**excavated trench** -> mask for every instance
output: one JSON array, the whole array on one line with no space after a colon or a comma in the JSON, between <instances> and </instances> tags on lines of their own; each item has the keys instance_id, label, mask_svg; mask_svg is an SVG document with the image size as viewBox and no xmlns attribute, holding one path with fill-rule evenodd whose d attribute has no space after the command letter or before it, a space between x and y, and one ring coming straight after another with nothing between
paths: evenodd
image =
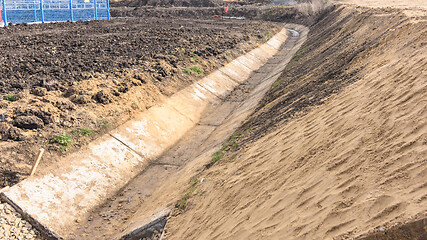
<instances>
[{"instance_id":1,"label":"excavated trench","mask_svg":"<svg viewBox=\"0 0 427 240\"><path fill-rule=\"evenodd\" d=\"M244 79L224 82L220 79L233 79L233 73L223 70L215 77L221 87L227 90L219 92L210 88L210 81L200 83L192 90L194 95L198 91L211 99L201 112L195 112L190 108L180 107L188 99L189 91L169 102L165 110L154 108L150 114L158 116L165 114L165 121L150 128L150 120L144 124L125 124L122 129L129 133L123 134L119 131L112 132L107 138L110 143L102 147L91 148L103 152L98 158L109 155L106 161L114 161L114 156L119 159L116 166L123 169L111 175L109 181L124 181L116 176L130 174L126 178L126 185L110 189L108 195L97 194L92 197L105 200L89 203L93 206L81 212L82 204L72 210L82 213L67 219L67 229L59 235L67 239L160 239L168 217L176 213L171 211L185 188L181 186L164 186L170 183L169 179L174 179L178 176L192 177L201 172L213 155L237 128L248 127L240 124L245 120L253 120L255 129L252 133L262 137L267 131L262 127L271 126L264 123L270 121L286 123L285 114L270 114L277 112L283 112L288 103L278 98L264 98L268 90L271 96L278 92L288 92L291 97L292 90L283 84L270 88L272 84L277 82L287 64L293 58L298 61L302 53L297 53L307 38L308 28L294 24L285 24L288 37L274 56L266 61L261 68L249 74L250 67L241 59L232 68L248 76ZM340 87L325 88L323 99L358 80L360 69L342 71L338 69L360 60L359 54L371 51L382 38L373 34L374 41L361 43L362 48L346 53L335 39L322 42L322 35L341 37L345 34L336 33L338 27L334 25L313 34L319 38L312 37L306 44L317 45L321 52L310 62L306 59L300 60L308 62L313 69L302 69L301 73L321 71L325 72L327 79L338 78L338 74L345 74L339 79L344 79ZM29 218L48 236L53 238L60 237L43 223L43 215L27 214L28 209L34 213L35 208L27 207L31 204L20 199L16 204L16 196L25 189L25 184L18 184L17 190L4 193L3 197ZM425 218L388 231L393 239L399 239L409 232L413 232L419 236L425 236ZM89 186L88 195L110 185L100 182ZM330 50L341 54L333 58L340 61L332 61L321 55ZM119 142L123 147L114 152L108 152L111 142ZM153 141L152 145L143 145L152 140L150 134L156 132L163 137L159 140ZM122 161L132 163L133 159L147 159L142 163L136 162L132 165L122 168ZM104 164L93 164L92 159L87 159L88 165L98 169L107 168ZM71 197L80 199L84 203L91 199L79 193ZM367 239L377 239L383 237L383 232L363 237ZM365 15L382 21L380 11ZM59 183L48 179L36 183L50 184L50 188ZM341 19L340 25L344 27L347 20L352 18L348 16ZM70 209L54 212L59 216L67 214ZM165 138L172 138L176 140L172 143L164 143ZM90 172L81 170L79 176L90 175ZM47 202L52 202L52 195L44 196ZM348 33L344 39L350 42L352 33ZM292 62L289 66L301 67L298 62ZM141 122L147 115L138 116L136 120ZM57 198L69 200L71 196L64 195ZM158 188L167 193L159 197ZM163 131L169 126L173 126L174 131ZM155 146L162 146L166 151L159 151ZM296 101L302 101L300 95L296 95ZM309 79L311 83L321 84L321 81L313 81ZM256 141L257 137L249 136L251 141ZM144 138L135 144L133 139ZM289 80L296 85L301 84L297 81ZM318 104L312 104L314 98L310 98L310 106ZM389 30L384 30L383 35L389 34ZM194 178L200 183L205 179ZM317 61L327 64L322 67ZM290 110L299 109L290 105ZM308 77L295 76L302 79L308 79ZM312 89L319 89L319 85L315 85ZM334 12L338 17L341 10ZM361 21L367 17L361 14ZM313 49L311 45L303 49ZM149 150L156 154L148 155ZM188 116L183 119L179 114ZM52 229L59 229L59 224ZM92 152L82 152L90 155ZM260 100L264 108L260 107ZM310 77L318 77L310 74Z\"/></svg>"},{"instance_id":2,"label":"excavated trench","mask_svg":"<svg viewBox=\"0 0 427 240\"><path fill-rule=\"evenodd\" d=\"M82 222L75 233L71 234L68 238L77 239L83 236L95 239L139 239L152 237L161 233L172 208L173 208L178 196L170 196L165 205L153 202L149 198L167 179L174 175L182 174L183 165L190 165L197 161L205 160L209 156L231 135L244 119L248 117L274 81L278 78L288 62L305 40L308 29L302 26L293 24L284 25L288 30L288 38L275 56L268 60L266 64L250 76L248 80L241 84L232 91L211 103L202 114L199 122L175 145L152 163L140 174L133 179L115 196L111 198L103 205L91 213L87 221ZM141 205L150 206L151 211L140 212ZM196 173L185 173L190 177Z\"/></svg>"},{"instance_id":3,"label":"excavated trench","mask_svg":"<svg viewBox=\"0 0 427 240\"><path fill-rule=\"evenodd\" d=\"M187 165L202 155L211 154L239 125L248 116L271 85L279 76L283 69L305 39L308 29L299 25L288 24L282 31L262 46L239 58L193 85L181 91L159 106L151 108L134 119L89 145L87 149L81 151L71 156L72 162L54 173L36 178L30 178L2 192L2 198L10 204L42 232L45 238L88 239L111 239L144 235L153 233L155 228L164 226L164 220L176 198L172 196L167 200L168 204L164 206L150 207L151 211L144 214L133 215L156 188L162 184L162 180L174 174L178 174L183 165ZM92 208L102 203L101 207ZM169 149L165 154L163 149Z\"/></svg>"}]
</instances>

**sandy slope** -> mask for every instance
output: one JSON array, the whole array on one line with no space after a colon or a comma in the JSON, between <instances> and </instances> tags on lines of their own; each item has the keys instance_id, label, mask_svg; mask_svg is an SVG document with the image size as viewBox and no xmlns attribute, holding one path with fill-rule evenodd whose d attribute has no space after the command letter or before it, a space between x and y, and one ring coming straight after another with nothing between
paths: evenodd
<instances>
[{"instance_id":1,"label":"sandy slope","mask_svg":"<svg viewBox=\"0 0 427 240\"><path fill-rule=\"evenodd\" d=\"M347 4L351 4L359 6L374 8L397 8L404 9L404 13L409 16L421 16L425 15L425 10L427 10L427 1L423 0L332 0L336 3Z\"/></svg>"},{"instance_id":2,"label":"sandy slope","mask_svg":"<svg viewBox=\"0 0 427 240\"><path fill-rule=\"evenodd\" d=\"M316 239L349 238L376 231L381 227L388 230L391 226L427 216L427 51L426 47L427 27L424 20L413 19L404 20L379 36L377 45L370 46L363 56L352 60L343 71L349 71L356 65L363 68L360 72L361 79L338 94L327 99L324 105L316 107L306 115L282 125L258 140L248 143L236 153L227 155L220 163L202 173L205 183L197 185L196 195L190 199L186 211L171 218L166 225L166 239ZM361 21L357 28L366 30L370 27ZM381 16L394 13L385 11L377 14ZM363 37L356 34L361 42ZM337 19L345 19L348 15Z\"/></svg>"},{"instance_id":3,"label":"sandy slope","mask_svg":"<svg viewBox=\"0 0 427 240\"><path fill-rule=\"evenodd\" d=\"M371 0L334 0L334 2L342 3L353 4L361 6L374 7L390 7L397 8L395 7L402 8L422 8L427 9L427 2L423 0Z\"/></svg>"}]
</instances>

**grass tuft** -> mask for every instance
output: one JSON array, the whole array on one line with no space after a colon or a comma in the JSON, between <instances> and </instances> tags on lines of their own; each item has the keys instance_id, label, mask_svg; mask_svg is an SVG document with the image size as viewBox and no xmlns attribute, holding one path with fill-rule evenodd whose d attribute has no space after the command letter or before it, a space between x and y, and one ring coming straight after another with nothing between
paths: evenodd
<instances>
[{"instance_id":1,"label":"grass tuft","mask_svg":"<svg viewBox=\"0 0 427 240\"><path fill-rule=\"evenodd\" d=\"M98 123L101 127L108 128L111 126L109 122L105 120L98 120Z\"/></svg>"},{"instance_id":2,"label":"grass tuft","mask_svg":"<svg viewBox=\"0 0 427 240\"><path fill-rule=\"evenodd\" d=\"M185 210L186 209L188 200L194 195L195 194L193 194L197 187L198 179L197 177L194 177L192 180L190 188L186 191L176 205L176 209L177 208L181 210Z\"/></svg>"},{"instance_id":3,"label":"grass tuft","mask_svg":"<svg viewBox=\"0 0 427 240\"><path fill-rule=\"evenodd\" d=\"M202 74L205 72L200 68L198 66L194 66L189 69L185 69L184 72L185 74L189 75L193 74L193 73L197 75Z\"/></svg>"},{"instance_id":4,"label":"grass tuft","mask_svg":"<svg viewBox=\"0 0 427 240\"><path fill-rule=\"evenodd\" d=\"M94 133L93 130L85 128L80 128L73 130L70 132L72 135L85 136L89 136L93 134Z\"/></svg>"},{"instance_id":5,"label":"grass tuft","mask_svg":"<svg viewBox=\"0 0 427 240\"><path fill-rule=\"evenodd\" d=\"M65 147L69 146L72 142L72 140L71 136L66 133L65 133L58 135L54 137L53 142Z\"/></svg>"},{"instance_id":6,"label":"grass tuft","mask_svg":"<svg viewBox=\"0 0 427 240\"><path fill-rule=\"evenodd\" d=\"M196 66L193 66L191 69L191 71L195 72L197 74L202 74L205 72L203 70Z\"/></svg>"},{"instance_id":7,"label":"grass tuft","mask_svg":"<svg viewBox=\"0 0 427 240\"><path fill-rule=\"evenodd\" d=\"M14 94L10 93L3 96L4 101L5 100L9 101L13 101Z\"/></svg>"}]
</instances>

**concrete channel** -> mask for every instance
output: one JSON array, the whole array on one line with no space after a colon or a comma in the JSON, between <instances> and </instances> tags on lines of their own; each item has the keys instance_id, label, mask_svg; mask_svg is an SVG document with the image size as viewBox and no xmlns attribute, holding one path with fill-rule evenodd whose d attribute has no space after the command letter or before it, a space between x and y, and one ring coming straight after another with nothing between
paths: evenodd
<instances>
[{"instance_id":1,"label":"concrete channel","mask_svg":"<svg viewBox=\"0 0 427 240\"><path fill-rule=\"evenodd\" d=\"M87 219L119 203L104 204L117 195L128 195L129 203L134 194L140 194L143 190L147 196L160 184L160 180L190 162L208 156L225 140L254 109L271 85L279 76L293 55L305 41L308 29L302 26L293 24L285 24L284 29L267 42L172 96L163 103L151 108L77 152L60 161L64 165L53 167L54 171L47 175L29 178L1 193L1 198L9 203L49 239L88 239L87 234L95 236L96 224L102 224L102 221L91 221L94 227L88 227L81 231L77 222L88 223ZM117 233L111 232L109 238L114 235L114 239L132 239L135 234L141 235L154 226L163 226L170 209L166 206L161 208L152 209L152 213L138 215L123 229ZM138 201L128 210L133 213L138 212ZM160 172L155 169L160 166L169 166L166 171ZM134 190L120 193L124 189L131 189L133 185ZM103 236L107 235L106 231L100 230Z\"/></svg>"}]
</instances>

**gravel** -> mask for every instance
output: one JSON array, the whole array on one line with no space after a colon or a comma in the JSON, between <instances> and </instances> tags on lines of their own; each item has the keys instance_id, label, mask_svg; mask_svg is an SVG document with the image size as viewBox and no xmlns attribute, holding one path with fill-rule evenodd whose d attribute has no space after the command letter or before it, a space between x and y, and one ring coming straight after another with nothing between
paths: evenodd
<instances>
[{"instance_id":1,"label":"gravel","mask_svg":"<svg viewBox=\"0 0 427 240\"><path fill-rule=\"evenodd\" d=\"M31 225L31 224L21 218L21 215L14 210L9 204L5 203L0 203L0 240L16 240L41 239L37 231Z\"/></svg>"}]
</instances>

